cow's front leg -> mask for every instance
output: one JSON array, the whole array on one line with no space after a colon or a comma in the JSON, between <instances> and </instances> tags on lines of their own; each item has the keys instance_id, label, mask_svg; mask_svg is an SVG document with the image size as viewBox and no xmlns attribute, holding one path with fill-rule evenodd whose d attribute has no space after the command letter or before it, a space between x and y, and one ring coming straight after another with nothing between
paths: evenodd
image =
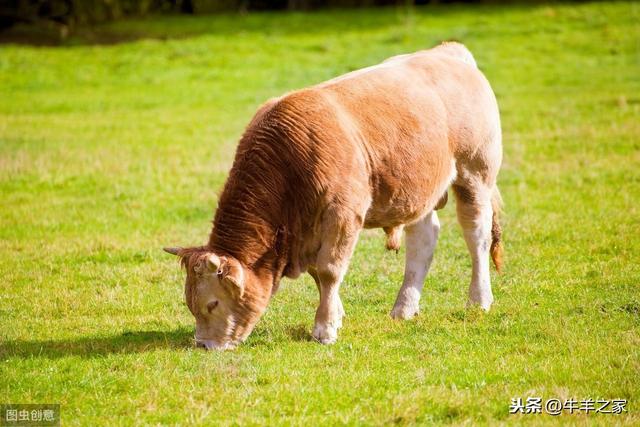
<instances>
[{"instance_id":1,"label":"cow's front leg","mask_svg":"<svg viewBox=\"0 0 640 427\"><path fill-rule=\"evenodd\" d=\"M320 298L322 298L321 284L316 267L314 266L310 266L308 271L314 280L319 293ZM342 327L342 318L346 314L340 298L338 294L337 299L338 309L340 316L338 323L338 328Z\"/></svg>"},{"instance_id":2,"label":"cow's front leg","mask_svg":"<svg viewBox=\"0 0 640 427\"><path fill-rule=\"evenodd\" d=\"M319 342L323 344L332 344L336 342L338 334L338 330L342 325L342 318L343 314L340 308L341 304L339 300L338 289L339 291L339 283L332 281L325 285L321 285L320 290L320 302L316 313L313 333L313 337Z\"/></svg>"},{"instance_id":3,"label":"cow's front leg","mask_svg":"<svg viewBox=\"0 0 640 427\"><path fill-rule=\"evenodd\" d=\"M432 211L422 219L415 223L405 227L406 237L406 257L404 279L393 308L390 314L393 319L408 319L414 317L419 311L419 302L425 278L431 264L439 233L440 225L436 211Z\"/></svg>"},{"instance_id":4,"label":"cow's front leg","mask_svg":"<svg viewBox=\"0 0 640 427\"><path fill-rule=\"evenodd\" d=\"M338 335L337 331L342 325L342 319L345 313L339 294L339 288L345 274L358 237L360 224L356 221L348 224L338 224L330 228L321 246L317 259L315 277L320 296L320 300L316 315L312 336L319 342L323 344L332 344L336 342Z\"/></svg>"}]
</instances>

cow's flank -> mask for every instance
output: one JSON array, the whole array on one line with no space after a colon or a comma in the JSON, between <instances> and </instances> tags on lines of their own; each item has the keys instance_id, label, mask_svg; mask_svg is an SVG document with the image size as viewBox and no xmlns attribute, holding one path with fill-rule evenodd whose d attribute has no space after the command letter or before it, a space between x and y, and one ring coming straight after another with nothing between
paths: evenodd
<instances>
[{"instance_id":1,"label":"cow's flank","mask_svg":"<svg viewBox=\"0 0 640 427\"><path fill-rule=\"evenodd\" d=\"M453 186L458 216L473 263L469 302L488 310L493 300L488 265L490 253L498 269L501 265L501 230L498 221L499 195L495 182L502 158L500 122L495 96L468 49L459 43L446 43L430 50L390 58L385 62L267 102L258 111L241 137L232 168L219 201L208 243L203 247L167 250L180 256L187 271L185 290L186 303L196 319L196 341L206 348L232 348L249 335L283 276L296 277L309 270L321 294L312 335L321 343L334 343L345 312L338 292L361 229L382 227L387 235L387 249L399 250L403 228L407 247L404 280L390 316L404 320L418 313L420 293L433 256L440 227L436 211L446 205L448 187Z\"/></svg>"}]
</instances>

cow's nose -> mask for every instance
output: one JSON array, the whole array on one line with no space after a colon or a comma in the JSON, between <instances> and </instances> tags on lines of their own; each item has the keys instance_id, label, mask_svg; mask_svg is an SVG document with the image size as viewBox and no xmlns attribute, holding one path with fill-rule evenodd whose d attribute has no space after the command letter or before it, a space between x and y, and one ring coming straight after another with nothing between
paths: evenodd
<instances>
[{"instance_id":1,"label":"cow's nose","mask_svg":"<svg viewBox=\"0 0 640 427\"><path fill-rule=\"evenodd\" d=\"M213 340L198 340L197 338L196 343L196 347L198 348L202 348L206 350L212 350L216 348L217 347Z\"/></svg>"}]
</instances>

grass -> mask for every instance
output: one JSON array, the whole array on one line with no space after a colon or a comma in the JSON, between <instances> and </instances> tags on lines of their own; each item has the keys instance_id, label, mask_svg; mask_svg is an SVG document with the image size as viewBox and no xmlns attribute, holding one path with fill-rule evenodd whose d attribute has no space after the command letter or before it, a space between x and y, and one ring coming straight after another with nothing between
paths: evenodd
<instances>
[{"instance_id":1,"label":"grass","mask_svg":"<svg viewBox=\"0 0 640 427\"><path fill-rule=\"evenodd\" d=\"M311 14L262 13L241 16L169 17L115 23L92 30L111 45L88 43L79 36L58 47L0 46L0 402L61 402L64 425L138 424L401 424L587 423L640 424L640 206L640 6L629 2L526 6L444 6L414 10L323 11ZM441 214L443 228L433 267L426 282L421 315L414 321L394 322L387 316L402 278L403 254L384 252L381 230L364 232L342 289L347 318L337 345L324 347L309 340L317 296L311 278L285 282L249 341L236 351L207 353L192 348L193 319L182 301L182 274L174 258L161 252L161 246L205 243L217 197L231 163L236 142L257 107L267 98L378 62L391 55L429 47L446 38L466 43L495 88L502 111L505 159L499 181L505 201L506 273L493 279L496 303L490 314L463 310L471 267L451 203ZM511 397L629 399L624 415L508 415Z\"/></svg>"}]
</instances>

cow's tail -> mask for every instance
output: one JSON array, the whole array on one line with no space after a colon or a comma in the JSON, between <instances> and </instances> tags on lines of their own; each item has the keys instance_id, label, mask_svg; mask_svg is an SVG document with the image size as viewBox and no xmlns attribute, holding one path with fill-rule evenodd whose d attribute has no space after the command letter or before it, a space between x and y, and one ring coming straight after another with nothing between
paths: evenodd
<instances>
[{"instance_id":1,"label":"cow's tail","mask_svg":"<svg viewBox=\"0 0 640 427\"><path fill-rule=\"evenodd\" d=\"M502 272L503 262L502 228L499 221L503 203L498 187L495 185L492 190L491 201L493 214L492 215L492 223L491 234L492 240L490 250L491 257L498 273Z\"/></svg>"}]
</instances>

